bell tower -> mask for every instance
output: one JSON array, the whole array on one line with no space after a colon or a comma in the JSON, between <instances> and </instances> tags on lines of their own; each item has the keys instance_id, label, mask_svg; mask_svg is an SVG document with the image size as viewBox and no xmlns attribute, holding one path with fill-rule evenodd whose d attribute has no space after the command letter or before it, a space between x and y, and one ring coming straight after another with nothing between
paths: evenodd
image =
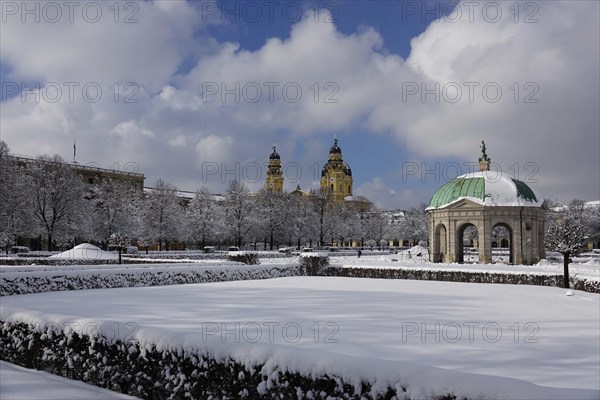
<instances>
[{"instance_id":1,"label":"bell tower","mask_svg":"<svg viewBox=\"0 0 600 400\"><path fill-rule=\"evenodd\" d=\"M352 195L352 172L348 164L343 161L341 148L338 145L337 137L334 141L334 145L330 148L328 161L322 169L320 184L322 191L329 191L332 195L333 199L338 202L343 202L345 197Z\"/></svg>"},{"instance_id":2,"label":"bell tower","mask_svg":"<svg viewBox=\"0 0 600 400\"><path fill-rule=\"evenodd\" d=\"M283 178L281 168L281 163L279 154L276 152L276 148L277 147L273 146L273 151L269 157L267 175L265 183L265 190L268 191L279 193L283 192Z\"/></svg>"}]
</instances>

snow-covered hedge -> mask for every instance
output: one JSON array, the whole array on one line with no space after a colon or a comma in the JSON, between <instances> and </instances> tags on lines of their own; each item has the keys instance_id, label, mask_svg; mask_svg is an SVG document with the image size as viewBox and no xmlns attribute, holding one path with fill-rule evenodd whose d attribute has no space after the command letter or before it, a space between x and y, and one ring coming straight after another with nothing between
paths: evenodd
<instances>
[{"instance_id":1,"label":"snow-covered hedge","mask_svg":"<svg viewBox=\"0 0 600 400\"><path fill-rule=\"evenodd\" d=\"M572 278L572 288L579 290L588 292L593 293L600 293L600 281L583 279L577 278Z\"/></svg>"},{"instance_id":2,"label":"snow-covered hedge","mask_svg":"<svg viewBox=\"0 0 600 400\"><path fill-rule=\"evenodd\" d=\"M563 287L563 275L490 272L475 271L471 272L465 271L388 268L367 268L363 267L359 268L335 266L330 266L320 270L319 275L326 276L349 277L384 279L405 279L462 282L473 283L516 284ZM572 278L572 286L574 289L594 293L600 293L600 281Z\"/></svg>"},{"instance_id":3,"label":"snow-covered hedge","mask_svg":"<svg viewBox=\"0 0 600 400\"><path fill-rule=\"evenodd\" d=\"M195 266L187 267L166 267L111 270L69 271L48 271L25 273L0 273L0 296L58 291L108 288L156 286L240 280L264 279L300 275L299 265L233 266L215 267Z\"/></svg>"},{"instance_id":4,"label":"snow-covered hedge","mask_svg":"<svg viewBox=\"0 0 600 400\"><path fill-rule=\"evenodd\" d=\"M222 252L214 253L192 252L180 252L170 251L150 252L147 254L143 250L135 254L123 254L124 258L132 260L137 258L152 259L176 260L187 259L195 260L214 259L221 259L225 257L226 253Z\"/></svg>"},{"instance_id":5,"label":"snow-covered hedge","mask_svg":"<svg viewBox=\"0 0 600 400\"><path fill-rule=\"evenodd\" d=\"M167 348L158 349L153 345L141 345L136 342L109 341L106 337L81 335L73 331L66 332L53 326L31 325L19 322L0 322L0 338L3 344L0 348L0 359L29 368L34 368L146 399L272 399L276 398L283 399L408 399L406 387L397 382L386 382L386 387L379 386L376 390L367 382L348 382L338 376L293 372L280 366L266 363L241 362L227 357L216 358L209 353L198 350ZM431 398L442 400L457 399L453 394L441 393ZM378 394L373 397L372 390Z\"/></svg>"},{"instance_id":6,"label":"snow-covered hedge","mask_svg":"<svg viewBox=\"0 0 600 400\"><path fill-rule=\"evenodd\" d=\"M299 258L302 271L303 275L316 276L321 274L321 270L329 265L329 257L325 254L314 252L308 252L304 253L301 253Z\"/></svg>"},{"instance_id":7,"label":"snow-covered hedge","mask_svg":"<svg viewBox=\"0 0 600 400\"><path fill-rule=\"evenodd\" d=\"M201 251L192 250L184 251L152 251L147 254L143 250L135 254L124 254L123 256L127 259L134 259L138 258L151 259L174 260L183 260L181 259L192 260L219 259L227 258L229 251L217 251L213 253L205 253ZM280 253L276 251L252 251L252 253L256 253L259 258L285 258L291 255L284 253Z\"/></svg>"},{"instance_id":8,"label":"snow-covered hedge","mask_svg":"<svg viewBox=\"0 0 600 400\"><path fill-rule=\"evenodd\" d=\"M228 254L228 261L240 262L244 264L251 265L259 265L259 258L257 253L252 253L241 251L235 251Z\"/></svg>"},{"instance_id":9,"label":"snow-covered hedge","mask_svg":"<svg viewBox=\"0 0 600 400\"><path fill-rule=\"evenodd\" d=\"M110 264L114 264L118 263L118 260L111 260L89 259L60 259L38 258L23 258L14 258L0 259L0 265L13 265L11 266L20 265L87 265Z\"/></svg>"}]
</instances>

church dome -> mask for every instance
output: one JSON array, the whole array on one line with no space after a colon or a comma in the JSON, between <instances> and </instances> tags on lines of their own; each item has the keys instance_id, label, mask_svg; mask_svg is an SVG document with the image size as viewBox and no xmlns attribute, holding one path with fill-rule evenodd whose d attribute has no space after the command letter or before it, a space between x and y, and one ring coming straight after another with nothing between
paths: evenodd
<instances>
[{"instance_id":1,"label":"church dome","mask_svg":"<svg viewBox=\"0 0 600 400\"><path fill-rule=\"evenodd\" d=\"M443 208L456 202L463 199L467 199L475 203L485 206L541 207L544 203L544 199L539 193L523 182L512 178L497 171L481 171L460 176L450 181L435 192L427 208L428 210Z\"/></svg>"},{"instance_id":2,"label":"church dome","mask_svg":"<svg viewBox=\"0 0 600 400\"><path fill-rule=\"evenodd\" d=\"M334 141L334 144L330 149L329 153L331 154L338 153L336 154L341 154L341 149L338 145L338 141L336 138Z\"/></svg>"},{"instance_id":3,"label":"church dome","mask_svg":"<svg viewBox=\"0 0 600 400\"><path fill-rule=\"evenodd\" d=\"M348 164L346 162L342 162L343 166L343 171L346 175L351 177L352 175L352 171ZM321 177L325 177L327 174L330 163L330 161L328 161L324 166L322 169L321 176Z\"/></svg>"},{"instance_id":4,"label":"church dome","mask_svg":"<svg viewBox=\"0 0 600 400\"><path fill-rule=\"evenodd\" d=\"M352 176L352 172L350 167L349 166L345 161L344 163L344 171L347 176Z\"/></svg>"},{"instance_id":5,"label":"church dome","mask_svg":"<svg viewBox=\"0 0 600 400\"><path fill-rule=\"evenodd\" d=\"M276 151L276 147L273 147L273 151L269 157L270 160L280 160L280 156Z\"/></svg>"}]
</instances>

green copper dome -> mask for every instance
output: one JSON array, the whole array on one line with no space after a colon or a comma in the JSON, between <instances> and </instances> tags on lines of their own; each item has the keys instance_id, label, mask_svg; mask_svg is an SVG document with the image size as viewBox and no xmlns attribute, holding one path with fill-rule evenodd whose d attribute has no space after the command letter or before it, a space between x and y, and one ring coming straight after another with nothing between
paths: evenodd
<instances>
[{"instance_id":1,"label":"green copper dome","mask_svg":"<svg viewBox=\"0 0 600 400\"><path fill-rule=\"evenodd\" d=\"M455 202L461 199L466 198L476 203L487 206L533 206L537 207L541 206L544 199L525 183L494 171L487 172L477 172L460 176L447 183L435 192L429 204L428 209L435 209L442 208Z\"/></svg>"},{"instance_id":2,"label":"green copper dome","mask_svg":"<svg viewBox=\"0 0 600 400\"><path fill-rule=\"evenodd\" d=\"M451 203L461 198L467 197L480 199L482 202L485 198L485 183L483 178L477 178L457 177L446 184L434 194L429 204L429 208L437 208Z\"/></svg>"}]
</instances>

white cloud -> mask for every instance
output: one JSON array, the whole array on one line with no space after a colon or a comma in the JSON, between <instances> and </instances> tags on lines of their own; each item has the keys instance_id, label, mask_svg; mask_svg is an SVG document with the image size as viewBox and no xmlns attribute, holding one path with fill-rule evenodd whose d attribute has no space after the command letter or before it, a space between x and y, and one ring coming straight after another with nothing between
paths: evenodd
<instances>
[{"instance_id":1,"label":"white cloud","mask_svg":"<svg viewBox=\"0 0 600 400\"><path fill-rule=\"evenodd\" d=\"M195 151L198 157L198 162L216 162L220 163L230 159L230 154L234 141L233 137L216 135L211 134L199 140L195 147Z\"/></svg>"},{"instance_id":2,"label":"white cloud","mask_svg":"<svg viewBox=\"0 0 600 400\"><path fill-rule=\"evenodd\" d=\"M368 198L374 203L376 207L383 209L407 209L413 206L418 206L421 197L418 193L411 189L406 189L396 190L388 186L384 180L380 177L375 177L370 181L362 184L354 189L354 194L364 196Z\"/></svg>"},{"instance_id":3,"label":"white cloud","mask_svg":"<svg viewBox=\"0 0 600 400\"><path fill-rule=\"evenodd\" d=\"M141 127L133 120L123 122L119 123L110 133L118 136L123 139L127 140L141 136L145 136L149 138L154 138L157 136L151 130Z\"/></svg>"},{"instance_id":4,"label":"white cloud","mask_svg":"<svg viewBox=\"0 0 600 400\"><path fill-rule=\"evenodd\" d=\"M47 24L2 23L2 62L12 66L10 80L101 82L105 94L98 103L82 101L50 103L44 99L36 102L13 99L3 103L0 132L14 152L29 154L66 150L76 135L82 156L101 163L136 160L151 179L161 177L180 185L205 184L197 178L204 162L264 162L274 141L286 152L286 162L299 162L303 167L325 162L330 139L359 131L389 135L391 146L407 146L413 159L435 162L440 159L476 160L481 139L486 139L489 155L505 169L519 162L521 178L530 171L522 169L530 160L538 165L536 188L549 197L590 199L599 196L598 177L600 139L597 112L599 105L599 34L597 2L539 2L538 24L513 23L511 15L496 24L483 20L434 23L412 42L411 56L406 60L385 50L384 40L375 30L367 28L352 35L341 34L334 25L307 18L294 26L288 39L272 38L256 51L247 51L232 43L217 43L211 38L194 39L202 19L189 3L177 2L140 2L139 24L114 24L110 19L97 24L57 24L50 30ZM403 99L408 83L432 85L449 83L480 82L474 102L468 102L464 84L462 101L455 104L414 95ZM404 208L423 196L398 186L393 189L380 177L366 183L357 182L357 191L390 208ZM120 82L121 95L127 81L140 83L135 103L114 102L111 82ZM480 87L494 81L503 89L503 99L495 104L482 99ZM302 97L294 103L281 96L284 84L297 84L302 90ZM188 73L179 71L180 65L191 57L199 60ZM222 88L233 88L239 83L239 102L231 94L221 98ZM522 101L534 88L538 103L527 104ZM257 85L263 92L257 102L248 101ZM268 82L276 82L273 102L269 102ZM519 82L519 102L513 102L513 82ZM311 171L301 177L303 187L314 181ZM375 157L373 176L388 176L391 171L378 171ZM214 94L202 93L213 84L220 91ZM338 103L325 103L328 93ZM537 86L525 88L525 82L532 82Z\"/></svg>"}]
</instances>

